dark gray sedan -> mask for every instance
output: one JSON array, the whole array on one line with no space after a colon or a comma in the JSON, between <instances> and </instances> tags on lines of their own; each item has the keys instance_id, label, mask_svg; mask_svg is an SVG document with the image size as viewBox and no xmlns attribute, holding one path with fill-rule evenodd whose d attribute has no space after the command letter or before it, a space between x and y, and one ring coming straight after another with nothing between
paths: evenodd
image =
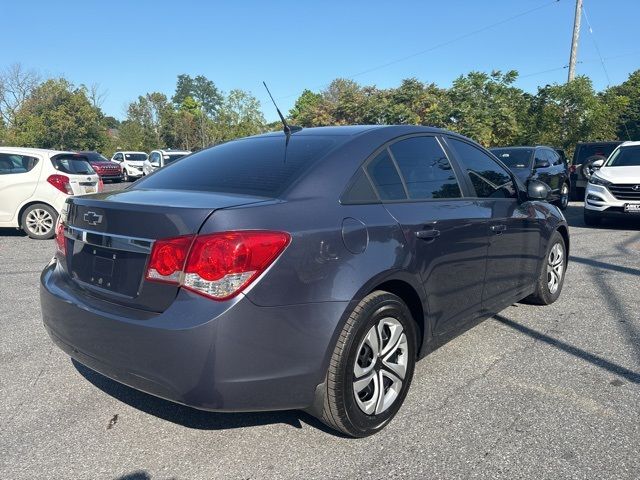
<instances>
[{"instance_id":1,"label":"dark gray sedan","mask_svg":"<svg viewBox=\"0 0 640 480\"><path fill-rule=\"evenodd\" d=\"M56 255L41 275L41 299L44 324L54 342L74 359L111 378L145 392L200 409L218 411L305 409L332 427L351 436L365 436L381 430L399 410L409 389L416 360L470 323L488 317L520 300L549 305L560 296L569 252L568 227L560 210L545 201L550 188L533 180L526 186L484 149L462 136L433 128L408 126L353 126L304 129L291 134L273 133L237 140L192 154L120 191L70 198L56 230Z\"/></svg>"}]
</instances>

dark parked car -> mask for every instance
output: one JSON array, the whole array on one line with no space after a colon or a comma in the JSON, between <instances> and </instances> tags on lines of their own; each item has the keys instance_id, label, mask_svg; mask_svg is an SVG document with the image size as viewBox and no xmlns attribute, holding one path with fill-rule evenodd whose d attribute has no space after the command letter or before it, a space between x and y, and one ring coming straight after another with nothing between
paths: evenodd
<instances>
[{"instance_id":1,"label":"dark parked car","mask_svg":"<svg viewBox=\"0 0 640 480\"><path fill-rule=\"evenodd\" d=\"M288 136L276 132L229 142L182 158L122 191L70 198L56 235L57 253L41 275L41 301L44 324L54 342L77 361L120 382L161 397L204 410L225 411L305 409L334 428L352 436L364 436L382 429L399 410L411 383L416 360L469 323L486 318L522 299L549 305L560 296L569 252L568 227L562 215L543 200L549 193L547 185L531 180L527 188L487 151L464 137L438 129L410 126L357 126L302 129Z\"/></svg>"},{"instance_id":2,"label":"dark parked car","mask_svg":"<svg viewBox=\"0 0 640 480\"><path fill-rule=\"evenodd\" d=\"M114 162L112 162L99 153L94 151L80 151L75 153L85 156L96 172L99 176L101 180L105 181L120 182L122 179L122 170L121 166Z\"/></svg>"},{"instance_id":3,"label":"dark parked car","mask_svg":"<svg viewBox=\"0 0 640 480\"><path fill-rule=\"evenodd\" d=\"M572 198L576 200L584 200L586 186L594 170L593 163L599 160L606 160L616 147L622 143L621 141L605 141L603 142L582 142L577 144L574 153L572 162L570 168L570 176L572 184Z\"/></svg>"},{"instance_id":4,"label":"dark parked car","mask_svg":"<svg viewBox=\"0 0 640 480\"><path fill-rule=\"evenodd\" d=\"M551 147L543 146L519 146L517 147L502 147L489 149L526 185L529 180L536 180L546 183L551 189L550 200L563 210L567 208L569 200L570 188L569 169L564 154Z\"/></svg>"}]
</instances>

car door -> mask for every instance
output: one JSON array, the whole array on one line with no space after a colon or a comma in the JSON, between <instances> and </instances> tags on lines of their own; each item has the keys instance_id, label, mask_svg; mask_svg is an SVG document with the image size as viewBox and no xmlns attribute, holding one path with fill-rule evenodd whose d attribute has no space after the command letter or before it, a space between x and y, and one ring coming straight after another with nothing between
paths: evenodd
<instances>
[{"instance_id":1,"label":"car door","mask_svg":"<svg viewBox=\"0 0 640 480\"><path fill-rule=\"evenodd\" d=\"M561 193L561 189L567 178L567 171L562 158L555 150L550 149L546 149L551 166L551 173L552 177L551 182L552 183L551 187L555 196L560 199Z\"/></svg>"},{"instance_id":2,"label":"car door","mask_svg":"<svg viewBox=\"0 0 640 480\"><path fill-rule=\"evenodd\" d=\"M31 156L14 153L0 153L0 223L9 222L14 223L19 207L32 196L37 186L42 168L41 159Z\"/></svg>"},{"instance_id":3,"label":"car door","mask_svg":"<svg viewBox=\"0 0 640 480\"><path fill-rule=\"evenodd\" d=\"M532 202L521 202L518 197L518 186L509 170L480 148L459 138L447 137L447 144L453 148L458 162L466 173L465 178L469 183L478 206L484 216L490 219L488 227L488 251L483 293L483 310L494 313L527 295L535 281L538 270L542 227L536 210Z\"/></svg>"},{"instance_id":4,"label":"car door","mask_svg":"<svg viewBox=\"0 0 640 480\"><path fill-rule=\"evenodd\" d=\"M554 195L555 195L554 190L558 188L554 186L554 182L552 160L549 155L547 149L538 147L535 151L533 169L533 178L546 184L551 188Z\"/></svg>"},{"instance_id":5,"label":"car door","mask_svg":"<svg viewBox=\"0 0 640 480\"><path fill-rule=\"evenodd\" d=\"M446 332L465 320L475 318L481 309L483 284L487 251L487 223L489 219L482 208L475 202L464 197L455 167L450 161L437 137L420 135L401 139L381 151L365 168L387 210L397 220L403 231L409 251L413 254L413 267L420 277L427 296L430 321L435 334Z\"/></svg>"}]
</instances>

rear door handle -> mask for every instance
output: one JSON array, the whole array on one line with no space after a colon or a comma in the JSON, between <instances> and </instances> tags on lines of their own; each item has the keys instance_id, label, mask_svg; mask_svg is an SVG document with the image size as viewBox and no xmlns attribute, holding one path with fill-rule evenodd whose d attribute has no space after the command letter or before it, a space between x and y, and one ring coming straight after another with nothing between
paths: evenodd
<instances>
[{"instance_id":1,"label":"rear door handle","mask_svg":"<svg viewBox=\"0 0 640 480\"><path fill-rule=\"evenodd\" d=\"M501 234L503 232L507 229L506 225L501 224L499 225L493 225L490 227L491 231L497 234Z\"/></svg>"},{"instance_id":2,"label":"rear door handle","mask_svg":"<svg viewBox=\"0 0 640 480\"><path fill-rule=\"evenodd\" d=\"M415 233L416 237L425 240L433 240L440 236L440 231L436 229L431 229L427 230L423 230L417 231Z\"/></svg>"}]
</instances>

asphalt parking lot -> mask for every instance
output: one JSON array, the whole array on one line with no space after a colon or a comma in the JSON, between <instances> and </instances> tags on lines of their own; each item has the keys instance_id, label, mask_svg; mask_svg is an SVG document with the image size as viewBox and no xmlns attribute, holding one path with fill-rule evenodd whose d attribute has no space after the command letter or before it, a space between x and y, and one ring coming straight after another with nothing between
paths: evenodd
<instances>
[{"instance_id":1,"label":"asphalt parking lot","mask_svg":"<svg viewBox=\"0 0 640 480\"><path fill-rule=\"evenodd\" d=\"M0 346L0 479L52 478L104 479L315 478L512 478L640 479L640 247L640 222L608 224L596 230L583 226L581 203L572 203L567 211L572 241L571 261L560 300L548 308L518 304L464 333L420 362L407 400L395 420L381 434L358 440L339 437L302 412L219 414L196 411L132 390L76 364L52 344L42 327L38 295L38 274L53 254L53 241L33 241L13 230L0 230L0 319L3 331Z\"/></svg>"}]
</instances>

